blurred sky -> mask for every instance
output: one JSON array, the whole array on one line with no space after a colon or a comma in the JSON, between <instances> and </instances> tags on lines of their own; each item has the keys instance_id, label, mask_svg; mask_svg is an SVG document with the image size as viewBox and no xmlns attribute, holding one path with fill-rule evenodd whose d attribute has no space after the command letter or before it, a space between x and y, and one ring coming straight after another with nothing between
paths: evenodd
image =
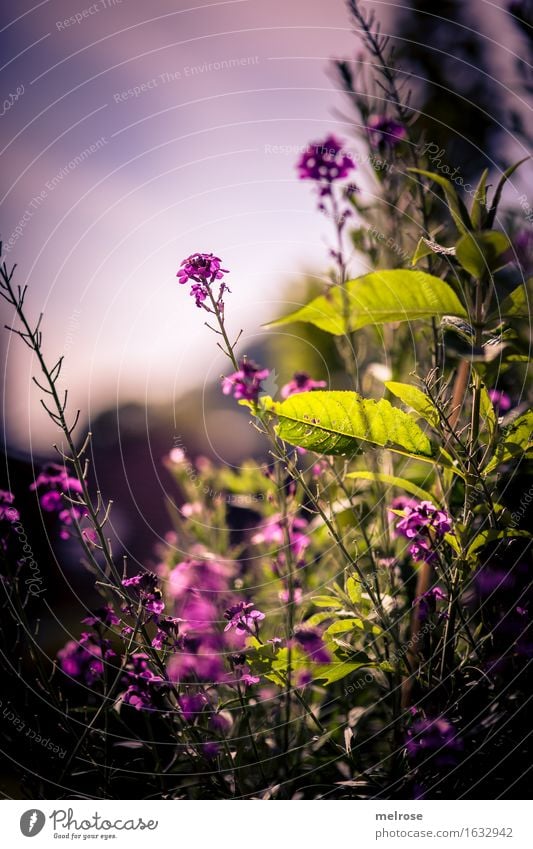
<instances>
[{"instance_id":1,"label":"blurred sky","mask_svg":"<svg viewBox=\"0 0 533 849\"><path fill-rule=\"evenodd\" d=\"M99 0L93 3L46 0L34 2L5 3L0 21L3 99L21 92L1 117L1 234L4 244L13 239L6 258L19 264L20 282L30 282L28 305L35 315L44 310L45 351L51 356L66 353L65 383L71 388L71 401L93 417L103 408L132 400L169 401L196 383L216 379L224 365L200 313L174 276L180 260L194 251L214 251L231 271L232 295L227 297L228 325L235 331L245 326L242 348L258 337L262 322L281 313L289 285L307 268L325 269L328 251L310 187L297 181L294 166L298 147L332 130L353 140L355 130L334 111L345 104L328 69L330 59L354 56L358 48L343 0L226 0L210 3L163 0ZM5 423L8 442L22 449L46 450L52 435L30 381L31 357L14 337L6 347ZM487 34L501 45L511 36L500 4L473 0ZM391 4L375 4L385 22Z\"/></svg>"}]
</instances>

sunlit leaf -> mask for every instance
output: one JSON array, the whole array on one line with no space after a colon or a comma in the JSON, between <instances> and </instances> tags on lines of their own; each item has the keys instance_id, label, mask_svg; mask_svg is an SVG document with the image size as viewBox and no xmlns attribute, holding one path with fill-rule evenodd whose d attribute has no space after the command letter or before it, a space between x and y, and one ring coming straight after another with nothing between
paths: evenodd
<instances>
[{"instance_id":1,"label":"sunlit leaf","mask_svg":"<svg viewBox=\"0 0 533 849\"><path fill-rule=\"evenodd\" d=\"M463 268L475 278L481 278L489 272L495 271L507 262L503 256L511 246L509 239L502 233L495 231L486 231L482 232L468 233L463 235L456 245L456 257Z\"/></svg>"},{"instance_id":2,"label":"sunlit leaf","mask_svg":"<svg viewBox=\"0 0 533 849\"><path fill-rule=\"evenodd\" d=\"M378 401L363 398L354 392L342 391L317 391L293 395L283 402L275 405L274 410L278 418L277 432L280 437L291 444L303 447L318 453L351 455L360 449L362 443L368 443L412 456L432 457L432 449L429 439L408 414L394 407L384 399Z\"/></svg>"},{"instance_id":3,"label":"sunlit leaf","mask_svg":"<svg viewBox=\"0 0 533 849\"><path fill-rule=\"evenodd\" d=\"M427 491L408 480L390 474L363 470L348 473L347 478L381 482L386 483L410 493L421 500L435 501L434 497Z\"/></svg>"},{"instance_id":4,"label":"sunlit leaf","mask_svg":"<svg viewBox=\"0 0 533 849\"><path fill-rule=\"evenodd\" d=\"M344 292L337 286L333 287L324 295L318 297L302 308L267 325L278 326L298 321L312 324L333 335L342 335L369 325L377 325L393 322L412 321L448 315L466 317L467 313L452 288L441 279L419 270L400 269L376 271L348 282ZM347 321L345 315L347 309Z\"/></svg>"},{"instance_id":5,"label":"sunlit leaf","mask_svg":"<svg viewBox=\"0 0 533 849\"><path fill-rule=\"evenodd\" d=\"M393 381L388 381L384 384L390 392L401 400L408 406L412 408L418 415L434 427L438 426L440 419L438 411L429 397L421 390L411 385Z\"/></svg>"}]
</instances>

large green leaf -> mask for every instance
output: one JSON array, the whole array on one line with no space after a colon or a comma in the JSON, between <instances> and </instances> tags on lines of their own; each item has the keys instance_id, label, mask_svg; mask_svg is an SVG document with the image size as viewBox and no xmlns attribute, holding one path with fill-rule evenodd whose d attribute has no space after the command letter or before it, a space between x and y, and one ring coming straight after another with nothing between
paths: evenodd
<instances>
[{"instance_id":1,"label":"large green leaf","mask_svg":"<svg viewBox=\"0 0 533 849\"><path fill-rule=\"evenodd\" d=\"M400 269L375 271L347 283L344 292L337 286L331 288L327 293L312 300L309 304L294 312L272 322L267 326L279 326L297 321L310 323L334 335L342 335L369 325L377 325L393 322L411 321L447 315L466 317L467 313L451 287L441 279L419 270ZM348 312L347 322L345 318L346 307Z\"/></svg>"},{"instance_id":2,"label":"large green leaf","mask_svg":"<svg viewBox=\"0 0 533 849\"><path fill-rule=\"evenodd\" d=\"M518 459L524 456L530 456L533 448L533 410L529 410L513 421L504 429L501 441L497 445L493 456L483 471L485 475L491 472L503 463L513 459Z\"/></svg>"},{"instance_id":3,"label":"large green leaf","mask_svg":"<svg viewBox=\"0 0 533 849\"><path fill-rule=\"evenodd\" d=\"M432 457L432 449L429 439L408 414L394 407L386 400L364 399L355 392L341 391L315 391L293 395L283 402L274 404L271 408L278 418L277 432L280 438L292 444L323 454L352 454L359 450L362 443L368 443L412 456Z\"/></svg>"},{"instance_id":4,"label":"large green leaf","mask_svg":"<svg viewBox=\"0 0 533 849\"><path fill-rule=\"evenodd\" d=\"M422 500L431 501L435 501L435 497L419 486L409 480L385 473L362 470L353 472L347 474L347 478L361 480L377 481L390 484L390 485L408 492L413 495Z\"/></svg>"}]
</instances>

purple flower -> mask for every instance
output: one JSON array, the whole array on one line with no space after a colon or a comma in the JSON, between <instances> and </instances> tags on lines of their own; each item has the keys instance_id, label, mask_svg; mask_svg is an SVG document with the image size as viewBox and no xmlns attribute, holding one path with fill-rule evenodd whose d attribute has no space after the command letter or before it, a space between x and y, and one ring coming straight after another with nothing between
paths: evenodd
<instances>
[{"instance_id":1,"label":"purple flower","mask_svg":"<svg viewBox=\"0 0 533 849\"><path fill-rule=\"evenodd\" d=\"M239 362L239 370L231 375L222 379L222 388L223 394L227 395L232 394L236 400L244 400L257 402L262 389L261 383L269 376L269 370L261 368L251 360L244 357Z\"/></svg>"},{"instance_id":2,"label":"purple flower","mask_svg":"<svg viewBox=\"0 0 533 849\"><path fill-rule=\"evenodd\" d=\"M138 711L145 710L153 710L153 702L151 696L148 691L139 688L131 684L123 694L119 697L119 701L123 704L126 704Z\"/></svg>"},{"instance_id":3,"label":"purple flower","mask_svg":"<svg viewBox=\"0 0 533 849\"><path fill-rule=\"evenodd\" d=\"M265 614L254 608L253 603L239 602L225 611L224 615L228 622L224 630L227 631L234 628L238 634L248 634L257 635L259 622L265 619Z\"/></svg>"},{"instance_id":4,"label":"purple flower","mask_svg":"<svg viewBox=\"0 0 533 849\"><path fill-rule=\"evenodd\" d=\"M345 178L351 171L355 169L355 165L350 155L343 149L343 142L331 134L321 141L311 143L302 154L297 164L299 179L308 179L321 183L330 184L337 180Z\"/></svg>"},{"instance_id":5,"label":"purple flower","mask_svg":"<svg viewBox=\"0 0 533 849\"><path fill-rule=\"evenodd\" d=\"M312 660L317 663L330 663L332 660L332 655L326 647L324 643L319 629L308 627L302 627L295 630L294 637L295 640Z\"/></svg>"},{"instance_id":6,"label":"purple flower","mask_svg":"<svg viewBox=\"0 0 533 849\"><path fill-rule=\"evenodd\" d=\"M174 617L159 617L157 624L157 630L156 635L151 642L152 646L158 650L165 648L175 648L178 646L179 624L182 620Z\"/></svg>"},{"instance_id":7,"label":"purple flower","mask_svg":"<svg viewBox=\"0 0 533 849\"><path fill-rule=\"evenodd\" d=\"M433 550L434 543L443 537L452 527L451 519L446 512L437 508L430 501L423 501L419 503L410 502L410 506L404 506L404 516L396 525L395 531L397 535L402 536L411 541L409 552L415 561L424 561L428 562L436 556Z\"/></svg>"},{"instance_id":8,"label":"purple flower","mask_svg":"<svg viewBox=\"0 0 533 849\"><path fill-rule=\"evenodd\" d=\"M0 490L0 521L6 521L10 523L17 523L20 519L20 515L17 509L11 506L14 501L14 494L5 490Z\"/></svg>"},{"instance_id":9,"label":"purple flower","mask_svg":"<svg viewBox=\"0 0 533 849\"><path fill-rule=\"evenodd\" d=\"M221 268L221 259L210 253L196 253L182 261L176 276L179 278L179 283L183 284L189 281L193 281L204 284L211 284L216 280L221 279L228 270Z\"/></svg>"},{"instance_id":10,"label":"purple flower","mask_svg":"<svg viewBox=\"0 0 533 849\"><path fill-rule=\"evenodd\" d=\"M429 617L430 613L434 613L436 608L436 602L440 600L442 601L446 601L447 597L443 590L437 586L431 588L420 596L414 599L413 606L418 606L420 620L425 621Z\"/></svg>"},{"instance_id":11,"label":"purple flower","mask_svg":"<svg viewBox=\"0 0 533 849\"><path fill-rule=\"evenodd\" d=\"M83 624L100 627L101 626L110 627L115 625L119 625L121 620L117 616L112 605L108 604L99 609L93 614L81 620Z\"/></svg>"},{"instance_id":12,"label":"purple flower","mask_svg":"<svg viewBox=\"0 0 533 849\"><path fill-rule=\"evenodd\" d=\"M377 115L370 118L367 129L370 140L371 146L375 148L385 147L394 148L407 137L407 132L405 127L396 121L384 115Z\"/></svg>"},{"instance_id":13,"label":"purple flower","mask_svg":"<svg viewBox=\"0 0 533 849\"><path fill-rule=\"evenodd\" d=\"M493 388L488 391L489 397L495 409L496 413L503 413L509 411L513 405L510 396L506 392Z\"/></svg>"},{"instance_id":14,"label":"purple flower","mask_svg":"<svg viewBox=\"0 0 533 849\"><path fill-rule=\"evenodd\" d=\"M138 711L145 710L154 710L157 693L164 690L167 686L165 680L151 669L146 654L140 652L132 655L124 671L123 680L126 690L118 697L117 705L126 704Z\"/></svg>"},{"instance_id":15,"label":"purple flower","mask_svg":"<svg viewBox=\"0 0 533 849\"><path fill-rule=\"evenodd\" d=\"M464 749L463 742L452 723L443 717L429 719L420 719L414 722L407 734L406 748L407 756L412 760L425 760L429 755L434 755L434 763L438 766L454 766L457 761L457 755Z\"/></svg>"},{"instance_id":16,"label":"purple flower","mask_svg":"<svg viewBox=\"0 0 533 849\"><path fill-rule=\"evenodd\" d=\"M123 580L122 585L127 588L133 588L136 592L143 606L147 612L157 618L163 611L165 606L160 589L157 584L158 579L154 573L148 572L144 572Z\"/></svg>"},{"instance_id":17,"label":"purple flower","mask_svg":"<svg viewBox=\"0 0 533 849\"><path fill-rule=\"evenodd\" d=\"M286 536L278 514L270 518L251 539L253 544L273 544L279 546L283 546L286 541ZM302 557L310 543L309 537L304 532L307 528L308 522L302 518L296 517L289 520L288 534L291 549L297 559Z\"/></svg>"},{"instance_id":18,"label":"purple flower","mask_svg":"<svg viewBox=\"0 0 533 849\"><path fill-rule=\"evenodd\" d=\"M195 299L196 306L210 312L214 311L205 302L212 293L212 284L222 279L229 270L221 268L221 259L210 253L196 253L183 260L177 273L180 284L192 283L190 293ZM219 287L218 293L215 300L218 311L222 313L224 308L223 299L224 293L229 290L226 284L222 282Z\"/></svg>"},{"instance_id":19,"label":"purple flower","mask_svg":"<svg viewBox=\"0 0 533 849\"><path fill-rule=\"evenodd\" d=\"M58 510L62 508L65 503L61 497L62 493L71 496L83 493L82 486L78 479L70 476L67 472L65 468L55 464L50 464L39 474L34 483L30 485L30 490L34 490L39 492L41 505L46 511ZM53 493L57 496L54 498L45 498Z\"/></svg>"},{"instance_id":20,"label":"purple flower","mask_svg":"<svg viewBox=\"0 0 533 849\"><path fill-rule=\"evenodd\" d=\"M98 644L92 634L82 633L78 641L68 641L58 653L57 658L61 669L72 678L80 681L89 686L101 677L104 669L103 660L114 655L114 652L110 649L108 641L103 640Z\"/></svg>"},{"instance_id":21,"label":"purple flower","mask_svg":"<svg viewBox=\"0 0 533 849\"><path fill-rule=\"evenodd\" d=\"M201 693L195 693L197 694L184 695L180 696L178 701L184 718L189 722L193 722L196 718L203 710L208 703L208 701L205 695Z\"/></svg>"},{"instance_id":22,"label":"purple flower","mask_svg":"<svg viewBox=\"0 0 533 849\"><path fill-rule=\"evenodd\" d=\"M260 682L260 676L256 676L252 675L248 667L244 666L241 670L240 681L246 685L244 686L251 686Z\"/></svg>"},{"instance_id":23,"label":"purple flower","mask_svg":"<svg viewBox=\"0 0 533 849\"><path fill-rule=\"evenodd\" d=\"M327 384L326 381L317 381L313 379L305 372L295 372L291 381L283 386L281 390L281 397L285 399L292 395L317 389L325 388Z\"/></svg>"}]
</instances>

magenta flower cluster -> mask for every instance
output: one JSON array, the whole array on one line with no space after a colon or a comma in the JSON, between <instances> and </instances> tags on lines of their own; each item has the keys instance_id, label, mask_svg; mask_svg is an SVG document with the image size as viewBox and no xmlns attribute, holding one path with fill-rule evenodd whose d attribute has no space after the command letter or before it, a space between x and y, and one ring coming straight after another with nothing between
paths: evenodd
<instances>
[{"instance_id":1,"label":"magenta flower cluster","mask_svg":"<svg viewBox=\"0 0 533 849\"><path fill-rule=\"evenodd\" d=\"M297 164L298 172L300 179L308 179L324 185L326 189L334 182L345 178L356 168L352 158L344 149L343 142L331 133L324 140L311 143L302 154Z\"/></svg>"},{"instance_id":2,"label":"magenta flower cluster","mask_svg":"<svg viewBox=\"0 0 533 849\"><path fill-rule=\"evenodd\" d=\"M400 123L384 115L377 115L370 118L367 127L369 137L371 146L378 149L385 148L391 149L395 147L407 138L407 132L405 127Z\"/></svg>"},{"instance_id":3,"label":"magenta flower cluster","mask_svg":"<svg viewBox=\"0 0 533 849\"><path fill-rule=\"evenodd\" d=\"M87 632L83 632L78 641L70 640L57 654L58 663L63 672L71 678L82 682L89 687L102 677L104 670L104 661L114 656L109 641L102 639L98 640L95 636Z\"/></svg>"},{"instance_id":4,"label":"magenta flower cluster","mask_svg":"<svg viewBox=\"0 0 533 849\"><path fill-rule=\"evenodd\" d=\"M258 631L258 623L265 619L265 614L254 608L254 604L240 601L225 611L224 615L228 622L224 630L226 632L231 629L235 629L236 633L241 634L250 634L257 637Z\"/></svg>"},{"instance_id":5,"label":"magenta flower cluster","mask_svg":"<svg viewBox=\"0 0 533 849\"><path fill-rule=\"evenodd\" d=\"M222 378L222 388L223 394L227 395L232 394L236 400L244 400L252 402L257 402L262 391L262 381L269 377L269 369L263 369L251 360L244 357L238 362L239 370L228 376Z\"/></svg>"},{"instance_id":6,"label":"magenta flower cluster","mask_svg":"<svg viewBox=\"0 0 533 849\"><path fill-rule=\"evenodd\" d=\"M229 290L223 279L228 270L221 267L222 260L211 253L196 253L183 260L176 275L180 284L191 283L190 295L195 298L196 306L202 308L211 313L217 311L223 315L224 305L223 297L225 292ZM213 284L221 280L216 297L213 288Z\"/></svg>"},{"instance_id":7,"label":"magenta flower cluster","mask_svg":"<svg viewBox=\"0 0 533 849\"><path fill-rule=\"evenodd\" d=\"M73 498L82 494L82 486L78 479L69 475L65 467L54 464L50 464L38 475L34 483L30 486L31 490L37 491L41 508L46 512L56 514L61 524L60 537L67 540L70 536L69 527L81 520L82 514L79 508L69 504L65 496Z\"/></svg>"},{"instance_id":8,"label":"magenta flower cluster","mask_svg":"<svg viewBox=\"0 0 533 849\"><path fill-rule=\"evenodd\" d=\"M451 530L452 524L451 519L446 512L437 508L430 501L423 501L419 503L410 499L402 499L402 502L396 501L392 505L403 509L404 515L396 525L396 534L404 537L410 541L409 552L414 560L430 562L435 556L435 544L447 533Z\"/></svg>"},{"instance_id":9,"label":"magenta flower cluster","mask_svg":"<svg viewBox=\"0 0 533 849\"><path fill-rule=\"evenodd\" d=\"M0 490L0 522L5 521L5 522L14 523L20 521L20 515L18 511L13 505L15 497L11 492L4 490Z\"/></svg>"},{"instance_id":10,"label":"magenta flower cluster","mask_svg":"<svg viewBox=\"0 0 533 849\"><path fill-rule=\"evenodd\" d=\"M324 388L327 386L326 381L312 379L306 372L296 372L291 380L281 388L281 397L285 399L295 394Z\"/></svg>"}]
</instances>

